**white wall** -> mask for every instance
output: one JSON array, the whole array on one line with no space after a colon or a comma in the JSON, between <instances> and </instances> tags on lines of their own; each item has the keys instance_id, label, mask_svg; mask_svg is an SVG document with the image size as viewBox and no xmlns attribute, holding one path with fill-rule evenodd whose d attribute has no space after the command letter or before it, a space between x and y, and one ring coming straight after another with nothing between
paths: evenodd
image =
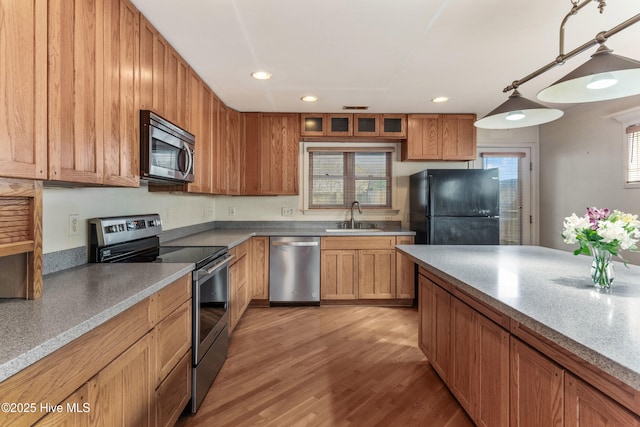
<instances>
[{"instance_id":1,"label":"white wall","mask_svg":"<svg viewBox=\"0 0 640 427\"><path fill-rule=\"evenodd\" d=\"M578 106L566 112L562 118L554 122L540 126L540 160L542 166L540 172L540 245L568 251L576 249L564 243L561 236L563 219L574 212L579 215L584 215L586 206L606 207L640 215L640 189L624 189L623 164L624 145L626 141L623 124L614 117L621 113L640 106L640 96L617 100L591 103ZM627 252L623 256L636 264L640 264L640 255Z\"/></svg>"},{"instance_id":2,"label":"white wall","mask_svg":"<svg viewBox=\"0 0 640 427\"><path fill-rule=\"evenodd\" d=\"M160 213L165 230L207 222L214 220L215 197L188 194L148 192L144 182L140 188L73 188L45 187L43 194L43 253L47 253L84 246L88 246L88 218L135 214ZM69 236L69 217L72 213L79 216L79 226L78 235Z\"/></svg>"}]
</instances>

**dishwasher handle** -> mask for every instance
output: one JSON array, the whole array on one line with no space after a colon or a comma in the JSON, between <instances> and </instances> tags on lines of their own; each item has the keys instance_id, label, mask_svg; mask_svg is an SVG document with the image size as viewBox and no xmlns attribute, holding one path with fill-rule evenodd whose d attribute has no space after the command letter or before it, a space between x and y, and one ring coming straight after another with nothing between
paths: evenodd
<instances>
[{"instance_id":1,"label":"dishwasher handle","mask_svg":"<svg viewBox=\"0 0 640 427\"><path fill-rule=\"evenodd\" d=\"M270 243L273 246L285 246L300 247L304 247L317 246L320 244L316 241L302 241L280 242L276 242L278 241Z\"/></svg>"}]
</instances>

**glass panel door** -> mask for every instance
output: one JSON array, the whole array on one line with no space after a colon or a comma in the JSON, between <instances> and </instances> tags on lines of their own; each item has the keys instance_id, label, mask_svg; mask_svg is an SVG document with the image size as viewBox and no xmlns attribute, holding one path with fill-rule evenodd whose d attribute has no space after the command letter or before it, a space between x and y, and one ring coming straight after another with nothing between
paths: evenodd
<instances>
[{"instance_id":1,"label":"glass panel door","mask_svg":"<svg viewBox=\"0 0 640 427\"><path fill-rule=\"evenodd\" d=\"M527 245L532 243L532 236L531 183L531 175L530 170L531 158L530 147L506 147L504 148L479 148L477 161L473 164L477 168L487 169L494 168L499 168L500 192L500 245Z\"/></svg>"}]
</instances>

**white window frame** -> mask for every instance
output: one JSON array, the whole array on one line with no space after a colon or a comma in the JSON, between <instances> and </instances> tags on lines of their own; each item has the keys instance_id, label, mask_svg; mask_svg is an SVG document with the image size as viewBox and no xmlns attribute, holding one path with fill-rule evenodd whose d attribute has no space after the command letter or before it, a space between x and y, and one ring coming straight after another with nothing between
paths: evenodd
<instances>
[{"instance_id":1,"label":"white window frame","mask_svg":"<svg viewBox=\"0 0 640 427\"><path fill-rule=\"evenodd\" d=\"M300 146L302 161L300 170L301 178L302 205L300 208L304 215L324 215L332 213L343 213L346 208L309 208L309 157L308 148L318 148L316 147L331 148L355 149L362 148L377 148L384 149L393 148L391 155L391 173L392 177L391 188L391 201L392 205L391 209L387 208L369 208L363 209L363 214L376 214L395 215L399 213L397 198L397 169L396 164L400 152L400 148L399 144L393 143L368 143L364 142L360 143L330 142L302 142Z\"/></svg>"},{"instance_id":2,"label":"white window frame","mask_svg":"<svg viewBox=\"0 0 640 427\"><path fill-rule=\"evenodd\" d=\"M529 213L532 217L533 222L528 225L529 229L527 233L523 228L523 242L529 242L526 244L539 245L539 222L540 224L539 201L539 143L524 140L519 142L517 141L488 141L478 142L476 160L470 162L472 168L483 169L482 160L479 156L482 151L490 151L494 150L499 151L518 151L522 149L528 150L529 158L531 165L529 172L530 187L528 189L528 196L522 197L528 197L529 203ZM525 239L528 235L529 240Z\"/></svg>"}]
</instances>

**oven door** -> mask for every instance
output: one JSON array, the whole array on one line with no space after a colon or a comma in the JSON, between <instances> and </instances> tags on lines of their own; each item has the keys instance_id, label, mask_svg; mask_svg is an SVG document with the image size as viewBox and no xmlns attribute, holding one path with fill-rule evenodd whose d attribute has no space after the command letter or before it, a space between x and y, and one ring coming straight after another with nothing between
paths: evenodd
<instances>
[{"instance_id":1,"label":"oven door","mask_svg":"<svg viewBox=\"0 0 640 427\"><path fill-rule=\"evenodd\" d=\"M193 306L193 364L196 366L228 323L229 289L229 269L228 265L233 255L227 254L194 273Z\"/></svg>"}]
</instances>

